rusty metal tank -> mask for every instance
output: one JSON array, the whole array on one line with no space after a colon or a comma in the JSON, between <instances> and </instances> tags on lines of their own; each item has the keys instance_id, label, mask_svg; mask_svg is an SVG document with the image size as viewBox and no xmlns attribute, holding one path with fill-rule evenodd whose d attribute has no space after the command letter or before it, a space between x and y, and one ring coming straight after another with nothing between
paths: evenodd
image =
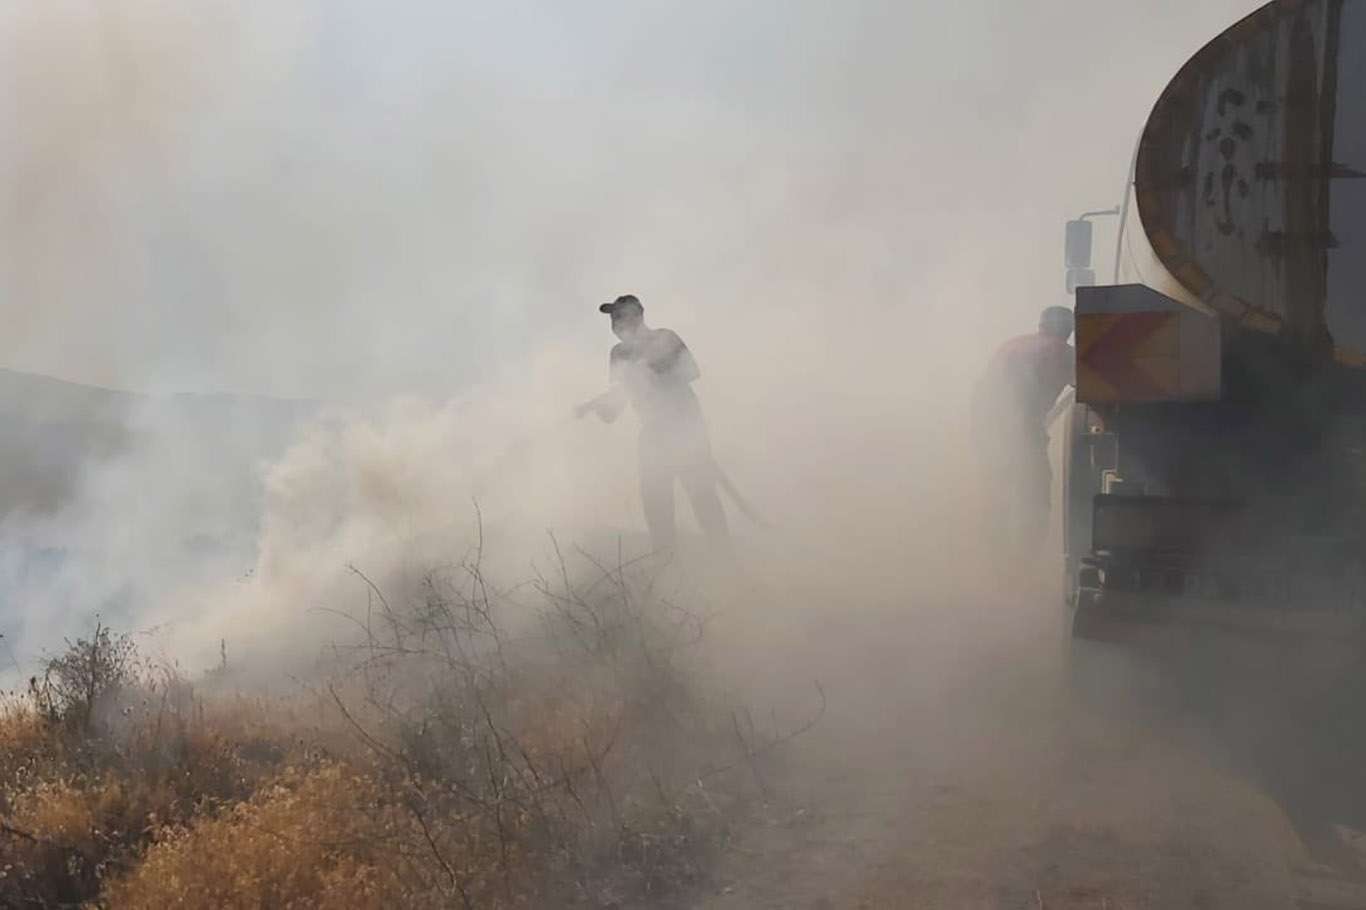
<instances>
[{"instance_id":1,"label":"rusty metal tank","mask_svg":"<svg viewBox=\"0 0 1366 910\"><path fill-rule=\"evenodd\" d=\"M1168 85L1153 108L1139 144L1134 171L1134 191L1143 239L1165 274L1143 276L1149 284L1190 305L1212 311L1240 325L1281 336L1340 363L1366 367L1366 3L1366 0L1275 0L1234 25L1195 54Z\"/></svg>"}]
</instances>

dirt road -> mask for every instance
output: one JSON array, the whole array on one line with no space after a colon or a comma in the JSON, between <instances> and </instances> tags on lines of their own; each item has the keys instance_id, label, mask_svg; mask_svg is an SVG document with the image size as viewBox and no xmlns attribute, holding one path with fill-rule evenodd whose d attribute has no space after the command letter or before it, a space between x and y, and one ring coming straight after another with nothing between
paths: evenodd
<instances>
[{"instance_id":1,"label":"dirt road","mask_svg":"<svg viewBox=\"0 0 1366 910\"><path fill-rule=\"evenodd\" d=\"M823 721L790 748L771 779L774 796L755 825L736 838L711 892L694 905L709 910L752 908L1049 908L1215 908L1366 907L1361 887L1314 879L1315 866L1283 812L1199 716L1145 704L1142 680L1134 678L1131 697L1079 698L1069 682L1061 614L1045 591L984 592L967 604L900 604L877 608L825 599L819 607L739 621L729 634L748 643L745 685L755 701L774 700L795 717L810 690L797 682L791 667L821 681L830 703Z\"/></svg>"}]
</instances>

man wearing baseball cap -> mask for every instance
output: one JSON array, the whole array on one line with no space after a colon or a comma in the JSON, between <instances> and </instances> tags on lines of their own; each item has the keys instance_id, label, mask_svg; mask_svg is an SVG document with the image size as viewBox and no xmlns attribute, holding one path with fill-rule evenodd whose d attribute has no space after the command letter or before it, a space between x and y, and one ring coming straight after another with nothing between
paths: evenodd
<instances>
[{"instance_id":1,"label":"man wearing baseball cap","mask_svg":"<svg viewBox=\"0 0 1366 910\"><path fill-rule=\"evenodd\" d=\"M654 329L645 324L643 306L636 296L628 293L600 306L599 311L611 316L611 329L619 340L609 355L609 391L575 408L579 418L591 412L607 423L614 421L629 402L640 420L639 453L640 487L646 521L655 551L671 550L676 541L674 480L680 482L688 496L698 523L710 541L724 543L729 537L727 519L717 491L717 472L701 407L690 384L701 374L691 353L678 334L668 329Z\"/></svg>"}]
</instances>

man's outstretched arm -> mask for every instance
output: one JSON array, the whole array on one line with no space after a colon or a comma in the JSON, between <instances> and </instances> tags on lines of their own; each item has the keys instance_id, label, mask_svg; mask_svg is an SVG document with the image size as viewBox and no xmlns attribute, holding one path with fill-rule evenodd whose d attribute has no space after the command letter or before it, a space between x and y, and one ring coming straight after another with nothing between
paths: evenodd
<instances>
[{"instance_id":1,"label":"man's outstretched arm","mask_svg":"<svg viewBox=\"0 0 1366 910\"><path fill-rule=\"evenodd\" d=\"M612 423L619 416L625 405L626 401L624 392L620 387L615 385L600 395L575 407L575 416L581 418L592 412L605 422Z\"/></svg>"},{"instance_id":2,"label":"man's outstretched arm","mask_svg":"<svg viewBox=\"0 0 1366 910\"><path fill-rule=\"evenodd\" d=\"M575 407L575 415L580 419L590 412L594 413L607 424L615 421L628 402L624 382L623 371L626 366L626 359L622 345L614 347L609 358L609 387L604 393Z\"/></svg>"}]
</instances>

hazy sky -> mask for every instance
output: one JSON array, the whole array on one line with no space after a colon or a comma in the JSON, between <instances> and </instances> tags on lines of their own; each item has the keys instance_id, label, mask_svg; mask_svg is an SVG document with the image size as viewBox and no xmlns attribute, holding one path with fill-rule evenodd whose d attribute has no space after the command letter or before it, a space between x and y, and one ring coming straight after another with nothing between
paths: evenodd
<instances>
[{"instance_id":1,"label":"hazy sky","mask_svg":"<svg viewBox=\"0 0 1366 910\"><path fill-rule=\"evenodd\" d=\"M623 290L641 293L656 318L704 340L722 333L780 330L785 312L819 313L833 328L894 315L900 323L993 340L1029 325L1039 305L1061 301L1061 221L1080 210L1113 205L1146 111L1180 63L1215 33L1257 5L1243 0L1062 0L938 3L788 0L637 2L378 3L355 0L122 0L15 0L0 7L0 214L0 304L6 317L0 366L143 390L229 390L321 398L454 390L547 344L603 347L608 340L593 305Z\"/></svg>"}]
</instances>

